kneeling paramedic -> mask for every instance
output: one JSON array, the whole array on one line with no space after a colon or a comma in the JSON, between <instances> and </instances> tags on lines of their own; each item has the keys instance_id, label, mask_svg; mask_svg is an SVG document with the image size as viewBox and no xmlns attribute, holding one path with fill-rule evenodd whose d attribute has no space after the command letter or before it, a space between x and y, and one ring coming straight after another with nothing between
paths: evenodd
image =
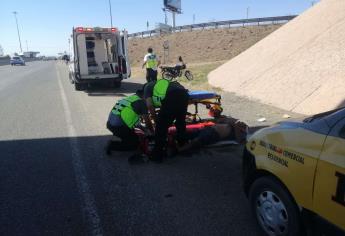
<instances>
[{"instance_id":1,"label":"kneeling paramedic","mask_svg":"<svg viewBox=\"0 0 345 236\"><path fill-rule=\"evenodd\" d=\"M110 155L112 150L121 151L135 150L138 147L139 141L138 137L135 133L134 128L139 122L141 117L142 117L149 131L153 132L152 124L149 118L147 107L144 100L142 98L143 94L143 90L138 90L135 94L122 99L117 102L110 112L107 124L107 128L116 136L122 140L120 141L114 141L110 140L106 148L107 155Z\"/></svg>"},{"instance_id":2,"label":"kneeling paramedic","mask_svg":"<svg viewBox=\"0 0 345 236\"><path fill-rule=\"evenodd\" d=\"M175 124L177 131L176 139L179 145L183 145L185 142L186 122L185 120L187 111L189 95L187 90L182 85L177 82L171 82L165 79L161 79L157 81L148 83L144 86L144 97L150 113L154 119L156 124L155 131L155 145L153 150L151 159L158 162L162 161L162 158L166 156L167 135L168 129L173 123L175 120ZM155 108L160 108L160 109L156 118Z\"/></svg>"}]
</instances>

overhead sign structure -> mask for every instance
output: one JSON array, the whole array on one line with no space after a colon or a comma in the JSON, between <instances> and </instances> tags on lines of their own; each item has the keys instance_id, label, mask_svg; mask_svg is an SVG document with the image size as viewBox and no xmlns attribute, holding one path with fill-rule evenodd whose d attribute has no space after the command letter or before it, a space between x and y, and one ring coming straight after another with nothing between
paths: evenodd
<instances>
[{"instance_id":1,"label":"overhead sign structure","mask_svg":"<svg viewBox=\"0 0 345 236\"><path fill-rule=\"evenodd\" d=\"M164 0L164 7L169 10L173 12L175 12L180 13L181 11L181 0Z\"/></svg>"},{"instance_id":2,"label":"overhead sign structure","mask_svg":"<svg viewBox=\"0 0 345 236\"><path fill-rule=\"evenodd\" d=\"M176 14L180 14L182 13L181 8L181 0L164 0L164 6L163 10L165 13L166 21L166 25L167 23L166 11L170 11L172 13L173 21L173 28L175 28L175 16Z\"/></svg>"}]
</instances>

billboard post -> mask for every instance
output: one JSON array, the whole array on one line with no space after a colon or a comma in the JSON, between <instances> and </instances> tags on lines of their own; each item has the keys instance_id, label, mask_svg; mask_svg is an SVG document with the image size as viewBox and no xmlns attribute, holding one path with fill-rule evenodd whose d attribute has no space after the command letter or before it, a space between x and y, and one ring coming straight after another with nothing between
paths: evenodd
<instances>
[{"instance_id":1,"label":"billboard post","mask_svg":"<svg viewBox=\"0 0 345 236\"><path fill-rule=\"evenodd\" d=\"M176 26L176 23L175 18L176 14L181 14L181 0L165 0L163 1L164 5L164 11L168 11L172 13L173 23L173 28L177 27Z\"/></svg>"}]
</instances>

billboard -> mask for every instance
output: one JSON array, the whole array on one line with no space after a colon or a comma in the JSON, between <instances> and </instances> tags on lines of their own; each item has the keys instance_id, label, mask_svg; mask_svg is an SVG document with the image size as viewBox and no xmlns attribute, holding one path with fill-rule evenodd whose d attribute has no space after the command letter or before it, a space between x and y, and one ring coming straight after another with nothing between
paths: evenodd
<instances>
[{"instance_id":1,"label":"billboard","mask_svg":"<svg viewBox=\"0 0 345 236\"><path fill-rule=\"evenodd\" d=\"M170 10L180 12L181 10L181 0L164 0L164 7Z\"/></svg>"}]
</instances>

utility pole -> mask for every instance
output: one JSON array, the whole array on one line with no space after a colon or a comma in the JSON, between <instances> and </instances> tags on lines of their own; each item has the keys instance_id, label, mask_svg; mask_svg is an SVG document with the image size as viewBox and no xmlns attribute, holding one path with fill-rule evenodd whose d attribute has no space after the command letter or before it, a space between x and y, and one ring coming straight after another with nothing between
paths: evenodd
<instances>
[{"instance_id":1,"label":"utility pole","mask_svg":"<svg viewBox=\"0 0 345 236\"><path fill-rule=\"evenodd\" d=\"M71 57L71 48L70 44L71 42L70 38L68 39L69 49L68 47L69 51L69 57Z\"/></svg>"},{"instance_id":2,"label":"utility pole","mask_svg":"<svg viewBox=\"0 0 345 236\"><path fill-rule=\"evenodd\" d=\"M174 29L176 25L176 21L174 20L176 20L175 15L176 17L176 13L174 12L172 12L173 23L173 27Z\"/></svg>"},{"instance_id":3,"label":"utility pole","mask_svg":"<svg viewBox=\"0 0 345 236\"><path fill-rule=\"evenodd\" d=\"M26 39L26 45L27 53L29 51L28 48L28 43Z\"/></svg>"},{"instance_id":4,"label":"utility pole","mask_svg":"<svg viewBox=\"0 0 345 236\"><path fill-rule=\"evenodd\" d=\"M20 50L21 54L23 51L22 50L22 46L20 36L18 24L17 15L18 13L15 11L13 11L13 13L15 17L17 29L18 37L20 46Z\"/></svg>"},{"instance_id":5,"label":"utility pole","mask_svg":"<svg viewBox=\"0 0 345 236\"><path fill-rule=\"evenodd\" d=\"M196 20L195 14L193 14L193 24L195 24L195 18Z\"/></svg>"},{"instance_id":6,"label":"utility pole","mask_svg":"<svg viewBox=\"0 0 345 236\"><path fill-rule=\"evenodd\" d=\"M167 11L164 7L163 9L165 16L165 25L169 24L168 23L168 19L166 11Z\"/></svg>"},{"instance_id":7,"label":"utility pole","mask_svg":"<svg viewBox=\"0 0 345 236\"><path fill-rule=\"evenodd\" d=\"M112 11L111 4L111 0L109 0L109 7L110 15L111 29L113 27L112 16Z\"/></svg>"},{"instance_id":8,"label":"utility pole","mask_svg":"<svg viewBox=\"0 0 345 236\"><path fill-rule=\"evenodd\" d=\"M248 21L249 17L249 13L250 7L247 7L246 14L246 18Z\"/></svg>"}]
</instances>

